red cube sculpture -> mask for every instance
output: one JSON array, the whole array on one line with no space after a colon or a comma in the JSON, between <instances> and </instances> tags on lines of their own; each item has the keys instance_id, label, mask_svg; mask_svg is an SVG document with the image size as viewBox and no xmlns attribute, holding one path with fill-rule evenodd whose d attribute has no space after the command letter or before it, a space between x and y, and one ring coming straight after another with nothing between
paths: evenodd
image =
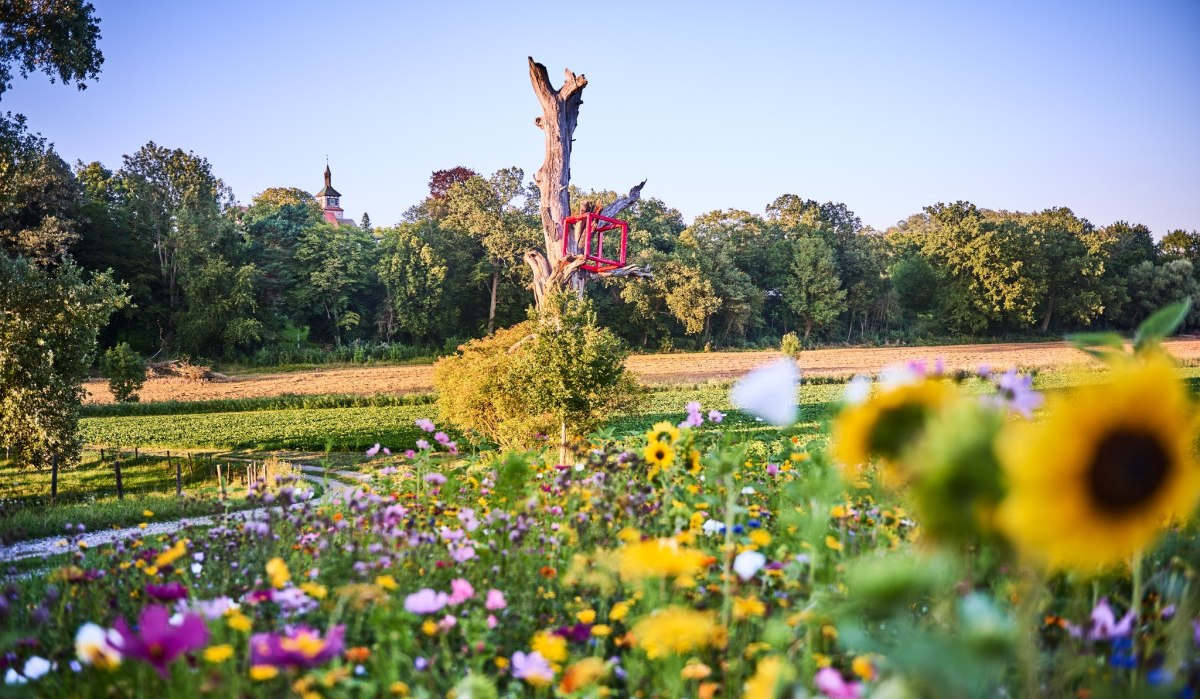
<instances>
[{"instance_id":1,"label":"red cube sculpture","mask_svg":"<svg viewBox=\"0 0 1200 699\"><path fill-rule=\"evenodd\" d=\"M625 266L627 257L628 222L593 213L586 213L566 218L563 222L563 255L568 254L570 237L574 224L582 223L581 236L579 244L585 263L579 268L594 273L610 271ZM618 256L614 259L605 256L606 236L608 241L610 256L614 243L618 246ZM614 231L619 231L619 241L613 241Z\"/></svg>"}]
</instances>

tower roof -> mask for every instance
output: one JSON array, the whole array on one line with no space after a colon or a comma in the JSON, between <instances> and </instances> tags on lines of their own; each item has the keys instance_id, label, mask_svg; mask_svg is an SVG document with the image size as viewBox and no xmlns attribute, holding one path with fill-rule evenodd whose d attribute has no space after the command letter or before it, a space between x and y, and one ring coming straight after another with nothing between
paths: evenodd
<instances>
[{"instance_id":1,"label":"tower roof","mask_svg":"<svg viewBox=\"0 0 1200 699\"><path fill-rule=\"evenodd\" d=\"M340 193L331 187L331 172L327 163L324 173L324 188L315 195L318 197L323 197L328 196L341 197Z\"/></svg>"}]
</instances>

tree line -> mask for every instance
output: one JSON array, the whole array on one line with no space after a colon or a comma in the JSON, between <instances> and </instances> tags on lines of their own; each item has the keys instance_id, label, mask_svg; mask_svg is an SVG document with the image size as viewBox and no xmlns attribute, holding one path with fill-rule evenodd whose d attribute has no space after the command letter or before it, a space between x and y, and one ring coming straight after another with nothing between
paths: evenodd
<instances>
[{"instance_id":1,"label":"tree line","mask_svg":"<svg viewBox=\"0 0 1200 699\"><path fill-rule=\"evenodd\" d=\"M98 162L68 165L18 118L9 118L3 136L6 160L4 234L7 251L40 261L69 255L83 271L105 272L126 285L129 300L100 332L104 347L125 341L144 353L162 352L220 359L246 359L268 347L387 342L444 349L523 319L531 300L523 252L540 244L536 191L516 166L484 176L462 166L432 173L429 195L393 226L373 228L365 214L361 226L327 224L313 195L296 187L267 188L243 208L202 156L148 142L113 170ZM785 194L768 203L762 214L735 210L711 211L687 224L679 212L657 198L641 200L629 208L631 261L654 270L651 278L604 281L589 287L602 321L636 348L749 346L774 343L789 330L812 342L889 342L956 337L1027 336L1087 328L1130 329L1157 307L1200 293L1196 264L1200 234L1174 230L1155 243L1147 227L1122 221L1100 227L1062 207L1032 213L988 210L967 202L935 203L882 232L865 225L846 205ZM574 192L573 200L605 204L615 192Z\"/></svg>"}]
</instances>

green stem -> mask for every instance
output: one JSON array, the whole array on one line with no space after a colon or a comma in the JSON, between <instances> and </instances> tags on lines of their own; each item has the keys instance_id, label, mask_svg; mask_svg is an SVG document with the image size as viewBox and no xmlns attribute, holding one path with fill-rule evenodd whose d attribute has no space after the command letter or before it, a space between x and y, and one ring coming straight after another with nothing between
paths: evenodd
<instances>
[{"instance_id":1,"label":"green stem","mask_svg":"<svg viewBox=\"0 0 1200 699\"><path fill-rule=\"evenodd\" d=\"M1134 664L1131 674L1130 683L1132 689L1136 689L1138 683L1139 665L1138 661L1140 617L1142 597L1142 552L1140 549L1134 552L1131 562L1132 580L1132 593L1130 610L1133 614L1133 623L1131 631L1131 654Z\"/></svg>"},{"instance_id":2,"label":"green stem","mask_svg":"<svg viewBox=\"0 0 1200 699\"><path fill-rule=\"evenodd\" d=\"M723 578L723 593L722 622L728 629L731 621L732 605L733 523L737 495L735 490L732 473L725 475L726 497L724 523Z\"/></svg>"}]
</instances>

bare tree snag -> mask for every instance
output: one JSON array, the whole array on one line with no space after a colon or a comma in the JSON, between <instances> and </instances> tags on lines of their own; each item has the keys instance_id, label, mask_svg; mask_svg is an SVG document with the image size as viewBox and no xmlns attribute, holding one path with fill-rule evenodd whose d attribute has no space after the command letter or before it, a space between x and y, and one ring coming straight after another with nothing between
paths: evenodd
<instances>
[{"instance_id":1,"label":"bare tree snag","mask_svg":"<svg viewBox=\"0 0 1200 699\"><path fill-rule=\"evenodd\" d=\"M545 161L534 177L541 194L540 207L546 252L529 251L523 256L533 273L533 290L537 307L542 309L545 299L557 291L571 289L581 296L589 278L595 276L644 276L649 273L637 267L627 266L607 273L595 274L579 269L584 262L579 250L577 233L569 237L565 254L563 250L562 227L564 219L572 215L569 188L573 133L577 124L582 92L587 83L586 77L566 69L563 85L557 89L552 85L546 68L531 57L528 59L531 81L544 113L533 121L545 133ZM614 216L638 200L644 181L599 212L606 216Z\"/></svg>"}]
</instances>

